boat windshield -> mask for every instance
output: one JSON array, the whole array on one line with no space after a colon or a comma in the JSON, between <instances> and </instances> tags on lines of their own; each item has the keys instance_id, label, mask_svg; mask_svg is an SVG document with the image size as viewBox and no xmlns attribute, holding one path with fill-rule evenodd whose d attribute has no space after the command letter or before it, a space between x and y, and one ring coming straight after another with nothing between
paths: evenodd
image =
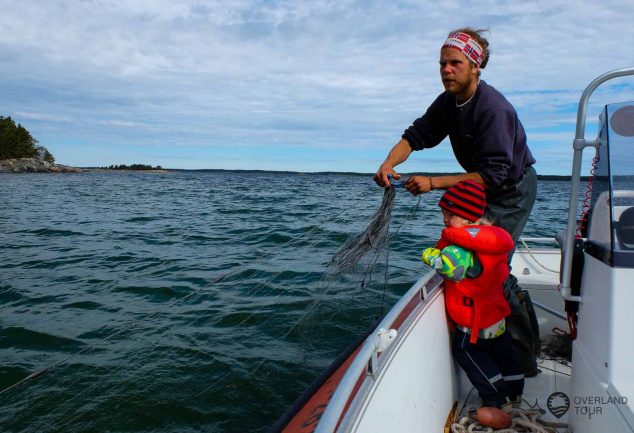
<instances>
[{"instance_id":1,"label":"boat windshield","mask_svg":"<svg viewBox=\"0 0 634 433\"><path fill-rule=\"evenodd\" d=\"M600 145L597 152L598 160L595 173L592 196L592 215L590 221L588 240L602 251L601 258L613 266L634 267L634 102L607 105L602 113L599 134Z\"/></svg>"}]
</instances>

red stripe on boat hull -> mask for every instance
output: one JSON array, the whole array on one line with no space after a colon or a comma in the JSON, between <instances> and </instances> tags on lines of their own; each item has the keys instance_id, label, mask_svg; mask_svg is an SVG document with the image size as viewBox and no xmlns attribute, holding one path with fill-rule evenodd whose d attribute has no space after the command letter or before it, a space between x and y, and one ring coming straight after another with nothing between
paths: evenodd
<instances>
[{"instance_id":1,"label":"red stripe on boat hull","mask_svg":"<svg viewBox=\"0 0 634 433\"><path fill-rule=\"evenodd\" d=\"M324 411L331 397L348 368L356 356L361 346L359 346L335 371L300 410L281 432L286 433L311 433L315 430Z\"/></svg>"}]
</instances>

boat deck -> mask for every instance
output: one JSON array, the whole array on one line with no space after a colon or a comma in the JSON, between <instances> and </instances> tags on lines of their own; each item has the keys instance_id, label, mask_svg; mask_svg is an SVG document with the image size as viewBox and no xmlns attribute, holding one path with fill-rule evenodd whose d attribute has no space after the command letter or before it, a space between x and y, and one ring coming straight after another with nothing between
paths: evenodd
<instances>
[{"instance_id":1,"label":"boat deck","mask_svg":"<svg viewBox=\"0 0 634 433\"><path fill-rule=\"evenodd\" d=\"M570 390L571 364L563 358L553 358L544 354L538 360L538 367L541 372L537 376L526 379L522 405L521 409L534 409L540 411L544 414L538 418L548 423L553 423L560 425L554 429L559 433L571 433L571 429L567 428L569 411L573 409L569 400ZM480 407L481 403L476 390L472 387L459 413L458 419L467 415L468 409Z\"/></svg>"}]
</instances>

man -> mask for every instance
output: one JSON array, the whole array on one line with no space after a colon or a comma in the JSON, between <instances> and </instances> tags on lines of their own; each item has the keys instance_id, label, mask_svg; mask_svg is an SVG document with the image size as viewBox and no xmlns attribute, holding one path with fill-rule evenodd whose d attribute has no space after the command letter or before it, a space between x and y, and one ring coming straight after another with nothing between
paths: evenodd
<instances>
[{"instance_id":1,"label":"man","mask_svg":"<svg viewBox=\"0 0 634 433\"><path fill-rule=\"evenodd\" d=\"M486 188L488 208L486 213L498 225L504 228L517 240L529 216L536 194L536 174L532 166L535 162L527 145L525 132L512 105L496 90L480 79L480 73L489 60L488 42L482 35L483 31L466 28L451 32L440 52L440 73L445 92L438 96L422 117L418 119L406 130L401 139L390 151L387 158L376 173L375 180L380 186L389 186L388 174L392 174L396 180L400 178L393 168L406 160L413 151L434 147L449 135L454 154L466 173L452 176L412 176L405 186L414 195L426 193L433 189L447 189L462 180L474 180Z\"/></svg>"},{"instance_id":2,"label":"man","mask_svg":"<svg viewBox=\"0 0 634 433\"><path fill-rule=\"evenodd\" d=\"M417 119L404 133L401 140L393 147L375 175L375 182L382 187L389 186L388 174L400 179L394 167L408 159L412 152L436 146L449 135L455 157L466 173L446 176L412 176L404 185L414 195L423 194L435 189L447 189L463 180L474 180L486 189L487 217L511 234L513 241L517 241L528 218L536 197L536 173L532 165L536 162L527 146L525 132L514 108L501 93L480 79L481 71L487 65L489 58L488 42L483 36L484 31L470 28L463 28L451 32L441 49L439 62L441 78L445 91L437 97L423 116ZM505 285L506 291L519 292L515 277L511 277ZM526 367L527 374L533 374L534 367ZM513 307L515 299L509 299Z\"/></svg>"}]
</instances>

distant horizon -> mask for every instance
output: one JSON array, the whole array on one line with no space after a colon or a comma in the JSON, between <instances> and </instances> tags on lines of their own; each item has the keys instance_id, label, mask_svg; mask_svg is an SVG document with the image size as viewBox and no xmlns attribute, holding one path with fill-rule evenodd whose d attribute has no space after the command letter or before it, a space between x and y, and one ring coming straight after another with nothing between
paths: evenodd
<instances>
[{"instance_id":1,"label":"distant horizon","mask_svg":"<svg viewBox=\"0 0 634 433\"><path fill-rule=\"evenodd\" d=\"M206 172L230 172L253 173L295 174L324 175L330 174L360 176L374 176L375 172L334 171L306 171L284 170L245 169L231 169L209 168L199 168L195 169L185 168L170 168L161 166L160 170L169 171L183 171ZM455 175L464 174L464 172L429 172L419 171L417 172L399 172L399 174L406 176L420 175L429 176L434 176ZM547 178L557 179L562 178L570 179L572 175L542 174L537 173L538 180L548 180ZM86 167L76 167L85 170L101 170L124 171L136 171L134 170L125 170L111 169L105 166L98 167L88 166ZM581 176L582 180L589 178L591 176ZM136 170L139 171L153 171L151 170ZM146 164L138 164L141 165L148 165Z\"/></svg>"}]
</instances>

